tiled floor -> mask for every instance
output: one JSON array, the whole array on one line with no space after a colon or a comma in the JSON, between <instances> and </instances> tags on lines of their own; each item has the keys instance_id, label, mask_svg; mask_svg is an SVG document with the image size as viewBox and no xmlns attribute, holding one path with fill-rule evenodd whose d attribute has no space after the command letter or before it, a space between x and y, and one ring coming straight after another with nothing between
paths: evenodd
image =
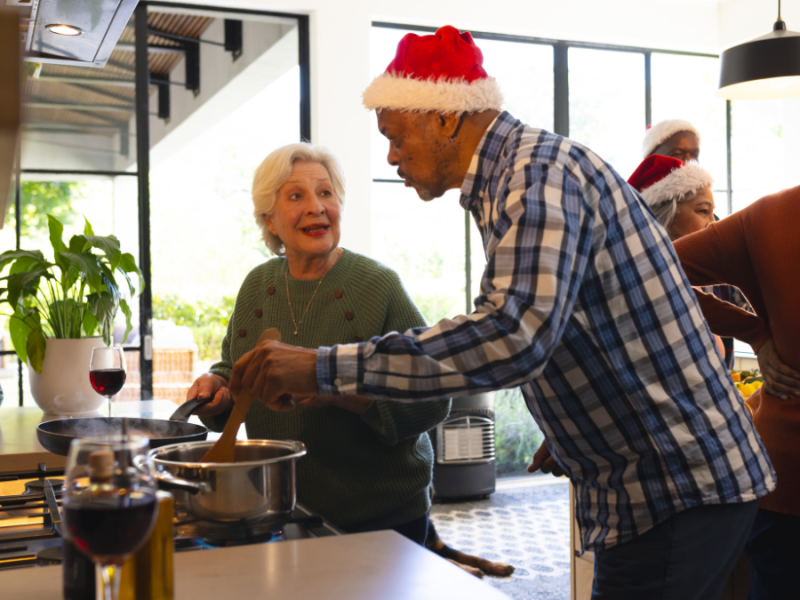
<instances>
[{"instance_id":1,"label":"tiled floor","mask_svg":"<svg viewBox=\"0 0 800 600\"><path fill-rule=\"evenodd\" d=\"M569 510L568 483L565 478L550 482L514 488L502 488L485 500L461 503L435 503L431 513L439 535L448 545L459 550L514 565L517 571L509 577L485 577L485 581L517 600L570 600L569 559Z\"/></svg>"}]
</instances>

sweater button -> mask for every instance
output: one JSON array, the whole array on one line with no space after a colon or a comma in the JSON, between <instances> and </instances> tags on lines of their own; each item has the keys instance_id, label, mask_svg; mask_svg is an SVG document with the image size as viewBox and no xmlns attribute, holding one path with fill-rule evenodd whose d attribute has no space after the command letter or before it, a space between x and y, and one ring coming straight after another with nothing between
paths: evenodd
<instances>
[{"instance_id":1,"label":"sweater button","mask_svg":"<svg viewBox=\"0 0 800 600\"><path fill-rule=\"evenodd\" d=\"M246 329L244 328L239 328L237 334L238 332L239 337L245 337L246 335Z\"/></svg>"},{"instance_id":2,"label":"sweater button","mask_svg":"<svg viewBox=\"0 0 800 600\"><path fill-rule=\"evenodd\" d=\"M267 289L267 293L270 295L273 295L275 291L275 289L273 286L269 286Z\"/></svg>"},{"instance_id":3,"label":"sweater button","mask_svg":"<svg viewBox=\"0 0 800 600\"><path fill-rule=\"evenodd\" d=\"M344 314L346 320L350 321L351 320L354 318L354 313L351 311L346 311Z\"/></svg>"},{"instance_id":4,"label":"sweater button","mask_svg":"<svg viewBox=\"0 0 800 600\"><path fill-rule=\"evenodd\" d=\"M356 335L354 339L354 341L358 343L363 342L363 338L359 335Z\"/></svg>"},{"instance_id":5,"label":"sweater button","mask_svg":"<svg viewBox=\"0 0 800 600\"><path fill-rule=\"evenodd\" d=\"M343 295L341 290L339 289L335 289L337 290L334 290L333 294L336 299L340 299L342 296Z\"/></svg>"},{"instance_id":6,"label":"sweater button","mask_svg":"<svg viewBox=\"0 0 800 600\"><path fill-rule=\"evenodd\" d=\"M263 313L261 308L256 308L255 310L255 314L256 318L261 318Z\"/></svg>"}]
</instances>

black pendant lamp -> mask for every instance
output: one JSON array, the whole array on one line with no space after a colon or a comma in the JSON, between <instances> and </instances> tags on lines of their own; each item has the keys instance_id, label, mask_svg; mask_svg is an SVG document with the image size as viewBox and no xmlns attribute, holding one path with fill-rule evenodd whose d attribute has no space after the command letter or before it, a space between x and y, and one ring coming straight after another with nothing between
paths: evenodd
<instances>
[{"instance_id":1,"label":"black pendant lamp","mask_svg":"<svg viewBox=\"0 0 800 600\"><path fill-rule=\"evenodd\" d=\"M778 0L778 18L771 33L728 49L720 55L720 84L716 96L728 99L767 99L800 97L800 33L788 31L785 23L781 18L781 2Z\"/></svg>"}]
</instances>

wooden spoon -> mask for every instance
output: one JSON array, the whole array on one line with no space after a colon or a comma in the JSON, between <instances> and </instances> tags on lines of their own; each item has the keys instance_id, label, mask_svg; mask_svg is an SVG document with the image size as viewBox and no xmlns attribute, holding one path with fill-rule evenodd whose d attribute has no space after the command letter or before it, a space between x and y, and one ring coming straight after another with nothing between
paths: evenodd
<instances>
[{"instance_id":1,"label":"wooden spoon","mask_svg":"<svg viewBox=\"0 0 800 600\"><path fill-rule=\"evenodd\" d=\"M235 463L235 450L237 433L248 412L253 400L249 390L243 389L234 400L234 405L221 436L202 458L200 462L221 463ZM260 335L256 345L267 340L281 341L281 335L277 328L269 328Z\"/></svg>"}]
</instances>

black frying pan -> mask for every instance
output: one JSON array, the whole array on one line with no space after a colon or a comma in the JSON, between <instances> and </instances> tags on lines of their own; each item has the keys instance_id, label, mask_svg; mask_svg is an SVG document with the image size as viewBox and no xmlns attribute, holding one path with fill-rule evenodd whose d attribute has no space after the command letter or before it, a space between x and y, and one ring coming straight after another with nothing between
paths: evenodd
<instances>
[{"instance_id":1,"label":"black frying pan","mask_svg":"<svg viewBox=\"0 0 800 600\"><path fill-rule=\"evenodd\" d=\"M169 420L145 418L126 418L128 425L128 435L143 435L150 439L150 447L155 448L175 443L201 441L206 440L208 429L204 426L186 422L193 411L204 403L209 402L212 398L200 399L195 398L184 403L171 415ZM119 434L122 430L122 418L92 417L84 418L54 420L40 423L37 428L37 437L43 447L54 454L64 456L68 454L71 441L75 438Z\"/></svg>"}]
</instances>

